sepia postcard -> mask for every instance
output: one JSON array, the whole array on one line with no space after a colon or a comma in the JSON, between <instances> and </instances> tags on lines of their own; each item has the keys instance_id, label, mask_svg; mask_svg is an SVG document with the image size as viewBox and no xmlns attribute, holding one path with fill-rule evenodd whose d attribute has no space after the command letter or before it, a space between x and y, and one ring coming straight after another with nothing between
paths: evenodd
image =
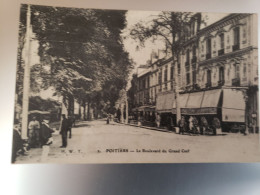
<instances>
[{"instance_id":1,"label":"sepia postcard","mask_svg":"<svg viewBox=\"0 0 260 195\"><path fill-rule=\"evenodd\" d=\"M13 164L41 163L185 163L228 162L260 162L259 127L258 56L258 28L257 15L252 13L219 13L152 11L108 10L45 6L22 4L20 8L19 33L19 41L18 45L12 157Z\"/></svg>"}]
</instances>

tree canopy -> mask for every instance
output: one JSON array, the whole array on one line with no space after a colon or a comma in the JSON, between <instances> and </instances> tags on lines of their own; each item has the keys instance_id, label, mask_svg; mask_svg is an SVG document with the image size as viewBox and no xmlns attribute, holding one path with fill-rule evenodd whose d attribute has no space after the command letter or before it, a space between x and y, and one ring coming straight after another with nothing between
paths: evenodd
<instances>
[{"instance_id":1,"label":"tree canopy","mask_svg":"<svg viewBox=\"0 0 260 195\"><path fill-rule=\"evenodd\" d=\"M39 45L38 53L40 57L40 64L33 65L31 72L32 78L36 78L40 79L31 90L35 91L40 90L45 90L52 86L55 90L55 95L59 95L63 96L64 102L69 107L75 97L79 103L83 103L91 101L95 105L100 105L105 104L104 107L108 105L113 106L118 97L119 91L126 86L128 74L131 68L131 62L129 59L128 53L124 50L120 34L126 23L125 15L126 11L99 10L40 6L32 5L31 20L32 30L35 35ZM27 5L22 5L20 24L21 33L20 37L24 36L25 31L24 28L26 21L26 17Z\"/></svg>"}]
</instances>

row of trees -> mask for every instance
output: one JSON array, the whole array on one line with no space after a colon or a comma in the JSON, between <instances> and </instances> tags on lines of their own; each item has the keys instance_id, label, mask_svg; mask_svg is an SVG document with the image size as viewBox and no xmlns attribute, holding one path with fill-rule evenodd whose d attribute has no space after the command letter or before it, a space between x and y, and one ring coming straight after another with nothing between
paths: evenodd
<instances>
[{"instance_id":1,"label":"row of trees","mask_svg":"<svg viewBox=\"0 0 260 195\"><path fill-rule=\"evenodd\" d=\"M31 8L31 20L32 30L36 39L39 43L38 54L40 57L40 64L34 64L31 68L31 92L37 92L51 88L55 89L54 95L63 96L63 102L68 109L69 114L73 114L75 100L85 108L88 104L88 112L90 107L94 108L96 114L103 112L108 113L115 113L115 103L119 96L119 91L126 87L128 75L132 67L128 54L124 49L120 34L125 27L126 23L125 15L127 11L98 10L40 6L33 5ZM20 24L20 30L18 56L17 86L18 102L21 103L22 91L23 70L24 64L22 58L22 53L24 45L27 5L22 5L21 9Z\"/></svg>"}]
</instances>

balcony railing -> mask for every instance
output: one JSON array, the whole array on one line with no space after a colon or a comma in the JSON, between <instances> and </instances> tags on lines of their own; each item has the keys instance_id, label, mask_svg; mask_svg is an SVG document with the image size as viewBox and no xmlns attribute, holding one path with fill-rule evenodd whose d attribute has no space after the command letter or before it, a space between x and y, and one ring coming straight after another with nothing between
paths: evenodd
<instances>
[{"instance_id":1,"label":"balcony railing","mask_svg":"<svg viewBox=\"0 0 260 195\"><path fill-rule=\"evenodd\" d=\"M206 54L206 59L211 59L211 53L207 53L209 54Z\"/></svg>"},{"instance_id":2,"label":"balcony railing","mask_svg":"<svg viewBox=\"0 0 260 195\"><path fill-rule=\"evenodd\" d=\"M193 56L192 61L192 63L196 63L197 61L197 57L195 56Z\"/></svg>"},{"instance_id":3,"label":"balcony railing","mask_svg":"<svg viewBox=\"0 0 260 195\"><path fill-rule=\"evenodd\" d=\"M218 49L218 56L220 56L224 54L224 49L220 49L219 51Z\"/></svg>"},{"instance_id":4,"label":"balcony railing","mask_svg":"<svg viewBox=\"0 0 260 195\"><path fill-rule=\"evenodd\" d=\"M236 51L240 49L239 44L235 45L232 46L233 51Z\"/></svg>"},{"instance_id":5,"label":"balcony railing","mask_svg":"<svg viewBox=\"0 0 260 195\"><path fill-rule=\"evenodd\" d=\"M240 86L240 78L235 78L233 79L232 80L232 86Z\"/></svg>"}]
</instances>

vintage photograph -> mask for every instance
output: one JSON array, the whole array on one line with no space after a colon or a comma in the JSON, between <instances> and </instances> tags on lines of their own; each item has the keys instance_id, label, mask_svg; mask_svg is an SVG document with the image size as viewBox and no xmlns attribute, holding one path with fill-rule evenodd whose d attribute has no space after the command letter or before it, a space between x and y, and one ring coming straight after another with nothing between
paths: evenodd
<instances>
[{"instance_id":1,"label":"vintage photograph","mask_svg":"<svg viewBox=\"0 0 260 195\"><path fill-rule=\"evenodd\" d=\"M19 35L17 54L17 64L12 155L12 163L18 164L37 163L184 163L217 162L260 162L258 71L258 27L257 14L249 13L217 13L161 11L109 10L34 5L22 4L20 8Z\"/></svg>"}]
</instances>

